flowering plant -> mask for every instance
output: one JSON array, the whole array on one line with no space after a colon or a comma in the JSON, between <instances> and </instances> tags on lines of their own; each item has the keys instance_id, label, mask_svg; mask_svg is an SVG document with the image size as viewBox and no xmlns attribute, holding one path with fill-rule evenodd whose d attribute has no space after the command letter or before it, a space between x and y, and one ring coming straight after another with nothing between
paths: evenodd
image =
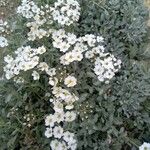
<instances>
[{"instance_id":1,"label":"flowering plant","mask_svg":"<svg viewBox=\"0 0 150 150\"><path fill-rule=\"evenodd\" d=\"M122 100L123 94L128 92L130 84L134 82L133 86L137 87L137 82L133 81L140 81L139 76L142 76L142 72L140 72L138 67L132 64L130 70L129 75L123 71L131 65L125 64L126 61L130 62L125 53L117 53L109 47L109 41L107 35L99 34L102 32L93 32L91 26L89 31L84 29L83 24L88 25L85 18L83 20L81 13L85 17L83 9L84 5L80 1L74 0L58 0L54 2L47 2L42 3L42 1L36 2L28 0L22 0L21 4L17 9L17 13L24 26L25 34L23 42L19 45L15 46L11 43L2 42L1 47L8 46L17 48L12 53L4 57L4 69L6 81L3 83L6 87L11 85L9 95L7 90L2 90L2 94L6 94L6 99L5 103L12 102L8 108L13 106L7 116L12 122L14 120L19 123L16 130L12 133L16 137L9 141L7 147L12 147L14 142L19 136L22 142L18 142L18 148L22 149L29 142L29 149L49 149L49 145L52 150L99 149L114 149L117 145L117 149L121 149L125 143L127 147L132 145L137 146L133 141L129 142L129 138L133 138L132 134L128 132L124 123L124 119L126 119L125 125L127 125L130 118L140 116L139 112L140 108L138 107L142 102L146 101L149 94L143 95L144 88L139 89L129 96L135 97L137 91L139 95L137 103L131 98L128 103ZM122 90L120 84L124 82L128 86ZM95 9L97 3L85 1L86 4L91 3ZM149 122L144 121L141 123L146 124L145 129L147 129ZM149 85L144 79L140 86L144 84ZM129 43L133 41L129 38L125 40ZM137 106L132 108L132 100ZM111 5L110 1L102 5ZM137 125L140 131L140 125L136 120ZM135 43L140 41L140 37ZM18 103L18 98L22 99ZM147 116L141 116L144 117L143 121ZM133 80L129 78L133 76ZM136 72L135 76L132 75ZM118 115L121 114L122 118ZM114 139L117 139L115 143ZM45 119L45 128L44 126Z\"/></svg>"}]
</instances>

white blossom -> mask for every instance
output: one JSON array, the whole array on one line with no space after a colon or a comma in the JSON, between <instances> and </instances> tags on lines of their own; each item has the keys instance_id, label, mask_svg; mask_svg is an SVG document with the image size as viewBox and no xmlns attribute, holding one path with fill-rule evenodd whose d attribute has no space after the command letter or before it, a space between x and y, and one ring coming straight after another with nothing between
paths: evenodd
<instances>
[{"instance_id":1,"label":"white blossom","mask_svg":"<svg viewBox=\"0 0 150 150\"><path fill-rule=\"evenodd\" d=\"M6 77L7 79L11 79L13 77L17 75L22 71L27 71L32 69L36 67L39 63L39 55L40 55L38 51L41 47L40 47L36 49L31 48L30 46L25 46L27 47L22 47L18 48L15 52L16 56L14 59L11 55L10 57L9 55L4 58L4 60L6 63L5 67L4 68L5 74L6 72ZM43 50L43 45L42 48ZM35 76L35 73L34 74Z\"/></svg>"},{"instance_id":2,"label":"white blossom","mask_svg":"<svg viewBox=\"0 0 150 150\"><path fill-rule=\"evenodd\" d=\"M45 135L48 139L49 138L52 137L53 133L52 132L52 128L46 128Z\"/></svg>"},{"instance_id":3,"label":"white blossom","mask_svg":"<svg viewBox=\"0 0 150 150\"><path fill-rule=\"evenodd\" d=\"M79 20L80 12L80 8L79 3L75 0L58 0L58 1L54 3L54 7L51 7L51 12L54 20L58 22L58 23L62 25L66 25L68 26L75 22Z\"/></svg>"},{"instance_id":4,"label":"white blossom","mask_svg":"<svg viewBox=\"0 0 150 150\"><path fill-rule=\"evenodd\" d=\"M74 87L77 83L77 79L73 76L67 76L69 77L65 78L64 83L67 87Z\"/></svg>"},{"instance_id":5,"label":"white blossom","mask_svg":"<svg viewBox=\"0 0 150 150\"><path fill-rule=\"evenodd\" d=\"M76 113L73 111L67 111L65 114L65 121L67 122L71 122L75 120L76 118Z\"/></svg>"},{"instance_id":6,"label":"white blossom","mask_svg":"<svg viewBox=\"0 0 150 150\"><path fill-rule=\"evenodd\" d=\"M60 139L63 135L63 128L59 126L55 126L53 130L53 133L54 137Z\"/></svg>"},{"instance_id":7,"label":"white blossom","mask_svg":"<svg viewBox=\"0 0 150 150\"><path fill-rule=\"evenodd\" d=\"M49 69L49 67L47 63L45 62L40 62L38 66L39 70L44 71L46 71L46 73Z\"/></svg>"},{"instance_id":8,"label":"white blossom","mask_svg":"<svg viewBox=\"0 0 150 150\"><path fill-rule=\"evenodd\" d=\"M43 45L41 48L40 46L37 50L37 53L40 54L42 54L46 52L46 49Z\"/></svg>"},{"instance_id":9,"label":"white blossom","mask_svg":"<svg viewBox=\"0 0 150 150\"><path fill-rule=\"evenodd\" d=\"M50 145L52 149L53 150L59 150L61 146L61 142L59 142L59 141L55 139L56 140L52 140L50 144Z\"/></svg>"},{"instance_id":10,"label":"white blossom","mask_svg":"<svg viewBox=\"0 0 150 150\"><path fill-rule=\"evenodd\" d=\"M61 102L57 101L52 103L54 104L54 105L53 109L56 110L54 111L59 113L63 112L63 104Z\"/></svg>"},{"instance_id":11,"label":"white blossom","mask_svg":"<svg viewBox=\"0 0 150 150\"><path fill-rule=\"evenodd\" d=\"M56 120L54 116L54 115L51 114L49 115L45 118L45 125L48 126L53 127L55 122L56 122Z\"/></svg>"},{"instance_id":12,"label":"white blossom","mask_svg":"<svg viewBox=\"0 0 150 150\"><path fill-rule=\"evenodd\" d=\"M2 36L0 36L0 47L3 47L1 48L8 46L8 42L6 38Z\"/></svg>"},{"instance_id":13,"label":"white blossom","mask_svg":"<svg viewBox=\"0 0 150 150\"><path fill-rule=\"evenodd\" d=\"M29 18L35 17L34 16L34 15L39 13L40 12L40 8L38 8L38 7L33 1L27 0L22 0L22 4L17 8L17 13L21 14L22 16L28 19Z\"/></svg>"},{"instance_id":14,"label":"white blossom","mask_svg":"<svg viewBox=\"0 0 150 150\"><path fill-rule=\"evenodd\" d=\"M55 118L57 123L63 122L64 120L64 112L56 112L55 114L54 112L54 116Z\"/></svg>"},{"instance_id":15,"label":"white blossom","mask_svg":"<svg viewBox=\"0 0 150 150\"><path fill-rule=\"evenodd\" d=\"M51 149L54 150L68 150L68 149L65 143L63 142L61 142L56 139L54 140L52 140L50 144Z\"/></svg>"},{"instance_id":16,"label":"white blossom","mask_svg":"<svg viewBox=\"0 0 150 150\"><path fill-rule=\"evenodd\" d=\"M63 133L63 139L68 143L74 143L75 141L74 137L74 133L72 133L68 131L67 131Z\"/></svg>"}]
</instances>

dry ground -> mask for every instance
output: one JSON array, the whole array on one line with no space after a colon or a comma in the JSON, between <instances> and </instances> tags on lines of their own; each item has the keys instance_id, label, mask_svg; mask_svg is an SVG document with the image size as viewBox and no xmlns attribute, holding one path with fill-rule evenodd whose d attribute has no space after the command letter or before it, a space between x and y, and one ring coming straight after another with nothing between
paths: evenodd
<instances>
[{"instance_id":1,"label":"dry ground","mask_svg":"<svg viewBox=\"0 0 150 150\"><path fill-rule=\"evenodd\" d=\"M19 0L0 0L0 19L4 19L10 16L15 10L15 9L19 2Z\"/></svg>"}]
</instances>

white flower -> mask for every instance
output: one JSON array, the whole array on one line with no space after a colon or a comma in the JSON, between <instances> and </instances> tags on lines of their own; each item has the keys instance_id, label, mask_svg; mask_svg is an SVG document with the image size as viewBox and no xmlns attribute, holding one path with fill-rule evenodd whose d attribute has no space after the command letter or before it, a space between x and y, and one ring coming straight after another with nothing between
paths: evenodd
<instances>
[{"instance_id":1,"label":"white flower","mask_svg":"<svg viewBox=\"0 0 150 150\"><path fill-rule=\"evenodd\" d=\"M57 102L53 102L54 106L53 109L56 111L54 112L59 112L59 113L63 112L63 104L61 102L55 101Z\"/></svg>"},{"instance_id":2,"label":"white flower","mask_svg":"<svg viewBox=\"0 0 150 150\"><path fill-rule=\"evenodd\" d=\"M45 135L48 139L49 138L52 137L53 133L52 135L52 128L46 128Z\"/></svg>"},{"instance_id":3,"label":"white flower","mask_svg":"<svg viewBox=\"0 0 150 150\"><path fill-rule=\"evenodd\" d=\"M66 141L64 142L70 143L74 143L74 133L72 133L68 131L67 131L63 133L63 139Z\"/></svg>"},{"instance_id":4,"label":"white flower","mask_svg":"<svg viewBox=\"0 0 150 150\"><path fill-rule=\"evenodd\" d=\"M68 150L67 146L65 142L63 142L59 145L61 145L60 148L61 146L60 150Z\"/></svg>"},{"instance_id":5,"label":"white flower","mask_svg":"<svg viewBox=\"0 0 150 150\"><path fill-rule=\"evenodd\" d=\"M139 150L150 150L150 143L148 143L144 142L143 145L142 144L139 148Z\"/></svg>"},{"instance_id":6,"label":"white flower","mask_svg":"<svg viewBox=\"0 0 150 150\"><path fill-rule=\"evenodd\" d=\"M101 36L97 36L97 42L104 42L104 38Z\"/></svg>"},{"instance_id":7,"label":"white flower","mask_svg":"<svg viewBox=\"0 0 150 150\"><path fill-rule=\"evenodd\" d=\"M55 122L56 122L55 117L54 119L54 115L50 114L50 115L46 117L45 121L45 125L48 126L53 127Z\"/></svg>"},{"instance_id":8,"label":"white flower","mask_svg":"<svg viewBox=\"0 0 150 150\"><path fill-rule=\"evenodd\" d=\"M82 41L82 38L78 38L78 42L76 43L74 47L73 52L78 52L82 53L88 50L88 46L85 44L82 43L85 41Z\"/></svg>"},{"instance_id":9,"label":"white flower","mask_svg":"<svg viewBox=\"0 0 150 150\"><path fill-rule=\"evenodd\" d=\"M68 65L72 62L74 61L74 53L70 52L69 52L64 55L65 63Z\"/></svg>"},{"instance_id":10,"label":"white flower","mask_svg":"<svg viewBox=\"0 0 150 150\"><path fill-rule=\"evenodd\" d=\"M40 76L38 72L37 71L33 71L32 75L34 80L39 80Z\"/></svg>"},{"instance_id":11,"label":"white flower","mask_svg":"<svg viewBox=\"0 0 150 150\"><path fill-rule=\"evenodd\" d=\"M64 89L63 88L60 94L60 98L65 101L66 101L66 98L67 100L70 96L71 95L69 91Z\"/></svg>"},{"instance_id":12,"label":"white flower","mask_svg":"<svg viewBox=\"0 0 150 150\"><path fill-rule=\"evenodd\" d=\"M94 57L94 53L92 51L88 51L85 53L85 57L88 59L90 59Z\"/></svg>"},{"instance_id":13,"label":"white flower","mask_svg":"<svg viewBox=\"0 0 150 150\"><path fill-rule=\"evenodd\" d=\"M54 150L68 150L67 146L66 146L65 142L59 142L59 141L55 139L56 140L52 140L50 144L51 149Z\"/></svg>"},{"instance_id":14,"label":"white flower","mask_svg":"<svg viewBox=\"0 0 150 150\"><path fill-rule=\"evenodd\" d=\"M28 19L29 18L35 17L33 16L37 14L41 11L40 10L38 7L33 1L23 0L21 5L17 8L17 13L21 14L22 16Z\"/></svg>"},{"instance_id":15,"label":"white flower","mask_svg":"<svg viewBox=\"0 0 150 150\"><path fill-rule=\"evenodd\" d=\"M65 114L65 121L67 122L71 122L75 120L76 118L76 113L72 111L67 111Z\"/></svg>"},{"instance_id":16,"label":"white flower","mask_svg":"<svg viewBox=\"0 0 150 150\"><path fill-rule=\"evenodd\" d=\"M92 34L88 34L84 36L83 39L86 43L87 42L90 47L94 47L96 42L96 36Z\"/></svg>"},{"instance_id":17,"label":"white flower","mask_svg":"<svg viewBox=\"0 0 150 150\"><path fill-rule=\"evenodd\" d=\"M57 123L59 123L63 121L64 121L64 112L58 113L60 112L56 112L55 114L54 112L54 116L55 118Z\"/></svg>"},{"instance_id":18,"label":"white flower","mask_svg":"<svg viewBox=\"0 0 150 150\"><path fill-rule=\"evenodd\" d=\"M77 149L77 143L75 143L73 144L68 146L68 149L75 150Z\"/></svg>"},{"instance_id":19,"label":"white flower","mask_svg":"<svg viewBox=\"0 0 150 150\"><path fill-rule=\"evenodd\" d=\"M48 64L45 62L41 62L38 66L39 70L44 71L46 71L47 72L49 68Z\"/></svg>"},{"instance_id":20,"label":"white flower","mask_svg":"<svg viewBox=\"0 0 150 150\"><path fill-rule=\"evenodd\" d=\"M40 46L37 50L37 53L40 54L42 54L46 52L46 49L43 45L41 48Z\"/></svg>"},{"instance_id":21,"label":"white flower","mask_svg":"<svg viewBox=\"0 0 150 150\"><path fill-rule=\"evenodd\" d=\"M60 146L60 142L59 141L55 139L56 140L52 140L50 144L50 146L52 149L53 150L59 150Z\"/></svg>"},{"instance_id":22,"label":"white flower","mask_svg":"<svg viewBox=\"0 0 150 150\"><path fill-rule=\"evenodd\" d=\"M81 61L83 58L83 54L80 52L76 53L74 53L74 60L79 61Z\"/></svg>"},{"instance_id":23,"label":"white flower","mask_svg":"<svg viewBox=\"0 0 150 150\"><path fill-rule=\"evenodd\" d=\"M77 83L77 79L73 76L67 76L69 77L65 78L64 83L67 87L74 87Z\"/></svg>"},{"instance_id":24,"label":"white flower","mask_svg":"<svg viewBox=\"0 0 150 150\"><path fill-rule=\"evenodd\" d=\"M110 79L114 77L115 75L116 74L112 71L110 70L105 73L104 74L105 78Z\"/></svg>"},{"instance_id":25,"label":"white flower","mask_svg":"<svg viewBox=\"0 0 150 150\"><path fill-rule=\"evenodd\" d=\"M96 65L94 69L95 74L98 75L102 75L103 74L105 70L104 69L101 65Z\"/></svg>"},{"instance_id":26,"label":"white flower","mask_svg":"<svg viewBox=\"0 0 150 150\"><path fill-rule=\"evenodd\" d=\"M0 37L0 47L4 47L8 46L8 42L6 38L1 36Z\"/></svg>"},{"instance_id":27,"label":"white flower","mask_svg":"<svg viewBox=\"0 0 150 150\"><path fill-rule=\"evenodd\" d=\"M76 61L77 57L76 59L76 52L72 51L67 53L64 55L64 61L65 61L64 65L68 65L73 62ZM63 57L63 56L62 55L62 57Z\"/></svg>"},{"instance_id":28,"label":"white flower","mask_svg":"<svg viewBox=\"0 0 150 150\"><path fill-rule=\"evenodd\" d=\"M70 49L70 44L65 42L61 42L60 47L60 51L66 53L64 52L68 51L69 47Z\"/></svg>"},{"instance_id":29,"label":"white flower","mask_svg":"<svg viewBox=\"0 0 150 150\"><path fill-rule=\"evenodd\" d=\"M77 39L76 35L71 33L68 33L68 38L67 39L68 43L72 45L76 43Z\"/></svg>"},{"instance_id":30,"label":"white flower","mask_svg":"<svg viewBox=\"0 0 150 150\"><path fill-rule=\"evenodd\" d=\"M66 96L64 101L67 103L65 104L71 106L76 100L77 102L79 98L73 94L72 95L70 94L67 96Z\"/></svg>"},{"instance_id":31,"label":"white flower","mask_svg":"<svg viewBox=\"0 0 150 150\"><path fill-rule=\"evenodd\" d=\"M74 61L72 53L68 52L70 53L67 53L64 55L60 57L60 63L64 65L68 65L72 62Z\"/></svg>"},{"instance_id":32,"label":"white flower","mask_svg":"<svg viewBox=\"0 0 150 150\"><path fill-rule=\"evenodd\" d=\"M64 90L60 87L53 87L53 91L51 92L56 96L54 97L59 98L62 93L62 90Z\"/></svg>"},{"instance_id":33,"label":"white flower","mask_svg":"<svg viewBox=\"0 0 150 150\"><path fill-rule=\"evenodd\" d=\"M55 126L53 130L53 133L54 137L60 139L63 135L63 128L59 126Z\"/></svg>"}]
</instances>

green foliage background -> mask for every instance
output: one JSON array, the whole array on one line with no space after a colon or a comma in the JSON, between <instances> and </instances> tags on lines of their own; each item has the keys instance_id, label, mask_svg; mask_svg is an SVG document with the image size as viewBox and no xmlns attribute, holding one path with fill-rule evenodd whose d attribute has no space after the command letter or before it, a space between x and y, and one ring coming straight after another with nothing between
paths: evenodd
<instances>
[{"instance_id":1,"label":"green foliage background","mask_svg":"<svg viewBox=\"0 0 150 150\"><path fill-rule=\"evenodd\" d=\"M146 25L148 17L148 11L144 6L142 0L79 0L82 10L79 22L67 30L73 32L77 35L83 35L88 33L101 34L105 40L106 49L114 54L122 60L122 68L108 85L98 82L96 77L91 70L91 63L87 62L83 62L78 64L72 64L69 69L70 72L75 72L79 81L79 85L75 88L75 92L80 98L79 102L75 105L79 113L78 117L74 123L66 124L65 127L75 132L78 140L78 150L136 150L141 145L143 141L150 142L150 71L145 62L150 58L150 51L148 47L149 37L149 30ZM44 136L44 116L52 111L48 97L44 96L45 92L51 92L51 89L47 85L48 80L44 77L38 82L33 81L29 76L30 72L23 75L28 82L23 85L17 85L10 81L0 81L0 111L1 115L0 120L0 150L13 150L17 149L24 150L49 150L49 141ZM59 53L52 46L50 39L44 39L35 43L29 43L26 41L27 37L27 30L25 26L25 20L15 14L10 20L10 24L14 31L11 37L9 38L10 44L9 48L5 50L5 53L12 53L14 50L22 45L30 44L36 47L44 42L49 51L42 59L47 60L50 66L57 65ZM32 123L32 127L30 128L23 126L23 116L28 113L34 114L36 119ZM37 0L39 5L46 3L53 3L54 0ZM12 115L8 117L8 113L11 111L12 107L19 109Z\"/></svg>"}]
</instances>

